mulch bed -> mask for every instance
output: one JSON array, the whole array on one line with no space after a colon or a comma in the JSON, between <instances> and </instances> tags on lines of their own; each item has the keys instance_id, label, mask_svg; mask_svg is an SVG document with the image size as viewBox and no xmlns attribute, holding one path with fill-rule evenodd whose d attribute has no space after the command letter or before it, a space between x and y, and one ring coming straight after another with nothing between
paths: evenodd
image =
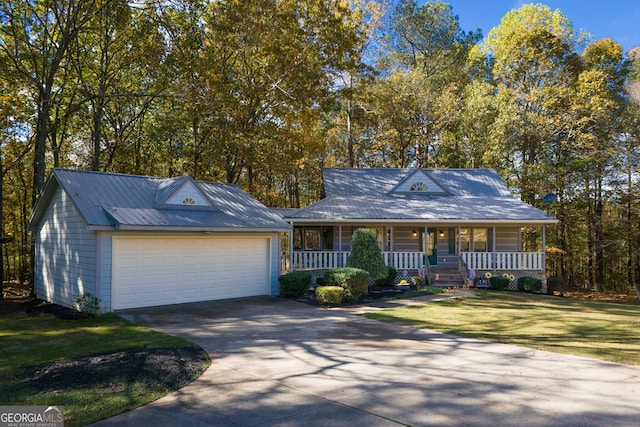
<instances>
[{"instance_id":1,"label":"mulch bed","mask_svg":"<svg viewBox=\"0 0 640 427\"><path fill-rule=\"evenodd\" d=\"M201 372L203 364L209 359L199 347L185 347L183 348L167 348L139 349L106 354L101 354L73 359L67 359L39 366L26 367L19 382L13 385L18 389L25 387L41 392L54 391L67 391L86 388L102 387L105 392L120 391L127 384L135 382L144 382L149 389L160 390L176 390L190 384Z\"/></svg>"},{"instance_id":2,"label":"mulch bed","mask_svg":"<svg viewBox=\"0 0 640 427\"><path fill-rule=\"evenodd\" d=\"M61 391L99 386L106 387L105 392L114 391L131 382L144 382L149 388L157 390L176 390L190 383L201 374L203 365L211 360L201 348L194 346L179 348L142 348L106 354L98 354L72 359L63 360L43 365L25 367L20 381L10 386L16 389L27 388L41 392L53 390ZM23 293L10 290L5 295L5 299L0 301L0 316L10 315L17 312L23 312L30 316L51 316L68 321L91 318L90 315L75 310L28 297Z\"/></svg>"}]
</instances>

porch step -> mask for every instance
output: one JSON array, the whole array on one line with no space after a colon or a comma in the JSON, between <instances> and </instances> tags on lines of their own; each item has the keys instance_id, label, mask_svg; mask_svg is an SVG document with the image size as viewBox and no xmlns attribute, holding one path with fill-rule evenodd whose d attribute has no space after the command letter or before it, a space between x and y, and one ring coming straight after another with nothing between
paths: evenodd
<instances>
[{"instance_id":1,"label":"porch step","mask_svg":"<svg viewBox=\"0 0 640 427\"><path fill-rule=\"evenodd\" d=\"M441 269L436 270L431 270L431 285L439 287L444 287L463 286L463 281L460 272L454 269Z\"/></svg>"}]
</instances>

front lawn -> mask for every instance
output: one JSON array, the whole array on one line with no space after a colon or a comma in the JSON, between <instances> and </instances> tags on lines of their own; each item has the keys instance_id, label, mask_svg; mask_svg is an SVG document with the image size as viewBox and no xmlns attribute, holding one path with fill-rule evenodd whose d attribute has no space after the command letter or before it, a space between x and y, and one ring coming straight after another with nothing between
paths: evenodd
<instances>
[{"instance_id":1,"label":"front lawn","mask_svg":"<svg viewBox=\"0 0 640 427\"><path fill-rule=\"evenodd\" d=\"M640 365L640 307L523 293L482 291L474 296L448 299L421 305L414 305L364 314L371 319L405 323L456 335L562 353L594 358L632 365Z\"/></svg>"},{"instance_id":2,"label":"front lawn","mask_svg":"<svg viewBox=\"0 0 640 427\"><path fill-rule=\"evenodd\" d=\"M65 406L65 426L85 425L153 401L191 382L205 370L209 363L208 357L202 349L181 338L169 336L129 322L113 314L107 314L94 318L59 318L26 302L22 303L2 301L0 307L0 405L47 405Z\"/></svg>"}]
</instances>

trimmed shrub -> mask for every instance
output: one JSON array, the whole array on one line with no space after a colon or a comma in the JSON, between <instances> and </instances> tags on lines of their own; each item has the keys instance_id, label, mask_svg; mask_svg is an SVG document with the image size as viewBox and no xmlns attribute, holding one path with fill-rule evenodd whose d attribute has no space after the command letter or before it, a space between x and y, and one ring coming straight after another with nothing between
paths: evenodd
<instances>
[{"instance_id":1,"label":"trimmed shrub","mask_svg":"<svg viewBox=\"0 0 640 427\"><path fill-rule=\"evenodd\" d=\"M369 278L369 273L363 269L345 267L326 271L324 274L324 281L327 286L339 286L345 289L344 298L344 302L356 302L360 297L368 292Z\"/></svg>"},{"instance_id":2,"label":"trimmed shrub","mask_svg":"<svg viewBox=\"0 0 640 427\"><path fill-rule=\"evenodd\" d=\"M341 304L344 298L345 288L338 286L320 286L316 288L315 293L317 301L321 304Z\"/></svg>"},{"instance_id":3,"label":"trimmed shrub","mask_svg":"<svg viewBox=\"0 0 640 427\"><path fill-rule=\"evenodd\" d=\"M391 266L387 266L387 275L382 278L375 281L376 285L380 286L389 287L393 286L397 277L397 269Z\"/></svg>"},{"instance_id":4,"label":"trimmed shrub","mask_svg":"<svg viewBox=\"0 0 640 427\"><path fill-rule=\"evenodd\" d=\"M540 278L528 276L522 276L524 277L519 277L517 282L518 290L521 291L539 293L542 288L542 281Z\"/></svg>"},{"instance_id":5,"label":"trimmed shrub","mask_svg":"<svg viewBox=\"0 0 640 427\"><path fill-rule=\"evenodd\" d=\"M376 237L375 232L369 229L359 228L354 231L351 243L351 252L346 261L346 267L358 268L367 271L373 280L377 280L382 278L388 274L387 267L384 262Z\"/></svg>"},{"instance_id":6,"label":"trimmed shrub","mask_svg":"<svg viewBox=\"0 0 640 427\"><path fill-rule=\"evenodd\" d=\"M279 277L280 289L280 296L287 298L301 298L304 294L311 284L312 277L310 273L302 271L293 271Z\"/></svg>"},{"instance_id":7,"label":"trimmed shrub","mask_svg":"<svg viewBox=\"0 0 640 427\"><path fill-rule=\"evenodd\" d=\"M510 281L510 279L506 277L502 276L495 276L489 278L490 287L493 289L500 290L504 290L508 289Z\"/></svg>"}]
</instances>

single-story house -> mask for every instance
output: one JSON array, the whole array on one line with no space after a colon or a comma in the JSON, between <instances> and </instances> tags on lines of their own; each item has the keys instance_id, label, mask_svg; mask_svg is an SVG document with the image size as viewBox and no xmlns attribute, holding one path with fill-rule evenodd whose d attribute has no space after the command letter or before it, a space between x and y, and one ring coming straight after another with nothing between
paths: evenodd
<instances>
[{"instance_id":1,"label":"single-story house","mask_svg":"<svg viewBox=\"0 0 640 427\"><path fill-rule=\"evenodd\" d=\"M281 233L290 231L290 225L236 185L196 181L188 176L167 179L119 174L60 169L53 169L32 215L29 228L35 233L35 292L38 298L65 306L73 306L76 298L89 294L100 299L100 311L104 311L248 296L277 294L280 271Z\"/></svg>"},{"instance_id":2,"label":"single-story house","mask_svg":"<svg viewBox=\"0 0 640 427\"><path fill-rule=\"evenodd\" d=\"M323 170L324 198L304 208L278 210L281 217L293 226L290 242L289 268L317 271L343 266L351 249L351 236L355 229L364 227L374 230L386 264L397 268L401 278L421 273L430 275L434 283L441 277L463 284L472 276L491 274L534 275L544 279L545 265L545 226L558 222L555 218L540 210L515 198L496 171L488 169L429 169L411 168L393 169L371 168L331 168Z\"/></svg>"}]
</instances>

